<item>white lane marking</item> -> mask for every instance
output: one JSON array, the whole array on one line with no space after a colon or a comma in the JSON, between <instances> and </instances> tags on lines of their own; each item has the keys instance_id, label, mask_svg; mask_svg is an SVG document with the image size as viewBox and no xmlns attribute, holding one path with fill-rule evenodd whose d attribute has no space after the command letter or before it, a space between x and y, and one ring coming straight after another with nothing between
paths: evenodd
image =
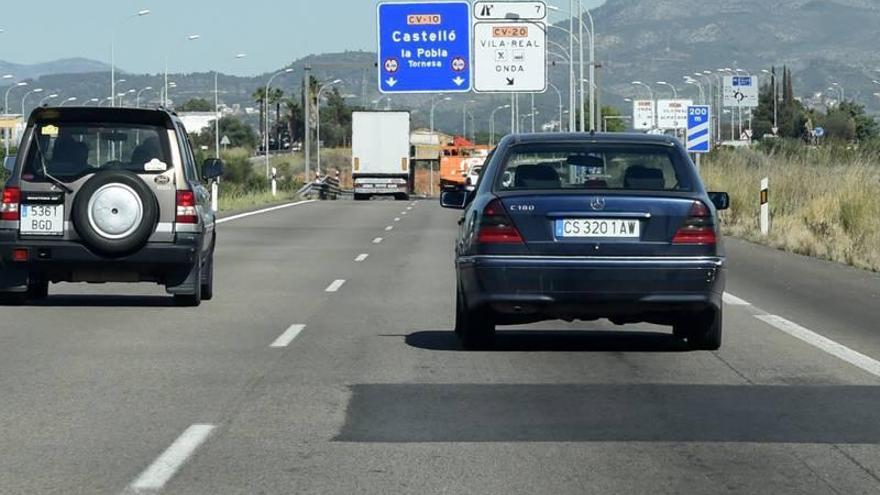
<instances>
[{"instance_id":1,"label":"white lane marking","mask_svg":"<svg viewBox=\"0 0 880 495\"><path fill-rule=\"evenodd\" d=\"M403 211L402 213L401 211L401 215L407 215L407 211Z\"/></svg>"},{"instance_id":2,"label":"white lane marking","mask_svg":"<svg viewBox=\"0 0 880 495\"><path fill-rule=\"evenodd\" d=\"M853 365L875 376L880 377L880 362L814 332L804 327L776 315L754 315L760 320L772 326L821 350Z\"/></svg>"},{"instance_id":3,"label":"white lane marking","mask_svg":"<svg viewBox=\"0 0 880 495\"><path fill-rule=\"evenodd\" d=\"M410 211L414 208L411 206L409 207L407 207L407 211Z\"/></svg>"},{"instance_id":4,"label":"white lane marking","mask_svg":"<svg viewBox=\"0 0 880 495\"><path fill-rule=\"evenodd\" d=\"M336 292L344 285L346 281L339 279L341 280L336 280L331 283L325 290L325 292Z\"/></svg>"},{"instance_id":5,"label":"white lane marking","mask_svg":"<svg viewBox=\"0 0 880 495\"><path fill-rule=\"evenodd\" d=\"M392 226L387 226L385 229L385 231L391 231L395 228Z\"/></svg>"},{"instance_id":6,"label":"white lane marking","mask_svg":"<svg viewBox=\"0 0 880 495\"><path fill-rule=\"evenodd\" d=\"M285 204L245 213L223 218L216 221L217 224L220 224L252 216L270 212L288 208L301 205L315 202L317 200L306 200L303 201Z\"/></svg>"},{"instance_id":7,"label":"white lane marking","mask_svg":"<svg viewBox=\"0 0 880 495\"><path fill-rule=\"evenodd\" d=\"M369 254L364 253L359 255L353 260L356 262L362 262L366 260L368 258Z\"/></svg>"},{"instance_id":8,"label":"white lane marking","mask_svg":"<svg viewBox=\"0 0 880 495\"><path fill-rule=\"evenodd\" d=\"M734 306L750 306L751 303L732 294L725 292L723 294L723 302L729 305Z\"/></svg>"},{"instance_id":9,"label":"white lane marking","mask_svg":"<svg viewBox=\"0 0 880 495\"><path fill-rule=\"evenodd\" d=\"M371 242L374 244L380 244L383 240L383 238L381 237L377 237Z\"/></svg>"},{"instance_id":10,"label":"white lane marking","mask_svg":"<svg viewBox=\"0 0 880 495\"><path fill-rule=\"evenodd\" d=\"M394 220L394 222L400 222L401 218L400 217L396 217Z\"/></svg>"},{"instance_id":11,"label":"white lane marking","mask_svg":"<svg viewBox=\"0 0 880 495\"><path fill-rule=\"evenodd\" d=\"M302 331L305 327L305 325L299 324L293 324L270 345L270 347L275 348L280 348L287 347Z\"/></svg>"},{"instance_id":12,"label":"white lane marking","mask_svg":"<svg viewBox=\"0 0 880 495\"><path fill-rule=\"evenodd\" d=\"M186 462L204 441L206 441L217 426L209 424L194 424L188 428L144 471L128 487L135 493L154 492L162 489L166 484Z\"/></svg>"}]
</instances>

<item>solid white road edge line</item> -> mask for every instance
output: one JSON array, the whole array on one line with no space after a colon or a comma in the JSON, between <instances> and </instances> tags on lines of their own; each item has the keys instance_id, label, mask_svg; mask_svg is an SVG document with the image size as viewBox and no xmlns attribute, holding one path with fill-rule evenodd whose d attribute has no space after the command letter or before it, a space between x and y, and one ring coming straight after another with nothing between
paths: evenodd
<instances>
[{"instance_id":1,"label":"solid white road edge line","mask_svg":"<svg viewBox=\"0 0 880 495\"><path fill-rule=\"evenodd\" d=\"M371 242L374 244L380 244L383 240L383 238L381 237L377 237Z\"/></svg>"},{"instance_id":2,"label":"solid white road edge line","mask_svg":"<svg viewBox=\"0 0 880 495\"><path fill-rule=\"evenodd\" d=\"M275 348L280 348L287 347L302 331L305 327L305 325L299 324L293 324L270 345L270 347Z\"/></svg>"},{"instance_id":3,"label":"solid white road edge line","mask_svg":"<svg viewBox=\"0 0 880 495\"><path fill-rule=\"evenodd\" d=\"M216 224L220 224L252 216L257 215L301 205L316 202L316 200L306 200L297 202L284 204L267 208L223 218L216 220Z\"/></svg>"},{"instance_id":4,"label":"solid white road edge line","mask_svg":"<svg viewBox=\"0 0 880 495\"><path fill-rule=\"evenodd\" d=\"M723 302L729 305L736 306L750 306L751 303L732 294L725 292L723 294Z\"/></svg>"},{"instance_id":5,"label":"solid white road edge line","mask_svg":"<svg viewBox=\"0 0 880 495\"><path fill-rule=\"evenodd\" d=\"M357 256L354 261L357 262L362 262L366 260L370 254L364 253Z\"/></svg>"},{"instance_id":6,"label":"solid white road edge line","mask_svg":"<svg viewBox=\"0 0 880 495\"><path fill-rule=\"evenodd\" d=\"M804 327L776 315L765 314L767 315L753 315L758 319L786 333L859 368L875 376L880 377L880 362L814 332Z\"/></svg>"},{"instance_id":7,"label":"solid white road edge line","mask_svg":"<svg viewBox=\"0 0 880 495\"><path fill-rule=\"evenodd\" d=\"M325 290L325 292L336 292L344 285L346 281L344 280L334 280Z\"/></svg>"},{"instance_id":8,"label":"solid white road edge line","mask_svg":"<svg viewBox=\"0 0 880 495\"><path fill-rule=\"evenodd\" d=\"M144 471L128 487L135 493L141 493L161 490L164 486L176 473L180 468L208 438L217 426L209 424L194 424L188 428Z\"/></svg>"}]
</instances>

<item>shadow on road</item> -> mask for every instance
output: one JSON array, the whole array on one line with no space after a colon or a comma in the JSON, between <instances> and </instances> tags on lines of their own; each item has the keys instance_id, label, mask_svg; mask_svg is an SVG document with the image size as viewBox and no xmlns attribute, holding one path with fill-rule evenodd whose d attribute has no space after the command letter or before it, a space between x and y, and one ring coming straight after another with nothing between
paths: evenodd
<instances>
[{"instance_id":1,"label":"shadow on road","mask_svg":"<svg viewBox=\"0 0 880 495\"><path fill-rule=\"evenodd\" d=\"M175 307L174 301L171 296L104 295L54 295L42 300L28 302L25 306L42 307Z\"/></svg>"},{"instance_id":2,"label":"shadow on road","mask_svg":"<svg viewBox=\"0 0 880 495\"><path fill-rule=\"evenodd\" d=\"M499 330L497 334L492 352L643 352L647 353L680 352L688 352L685 342L670 334L653 332L587 331L549 331L535 330L523 331L515 330L509 331ZM416 348L437 351L458 351L462 350L459 340L452 331L418 331L405 336L406 344Z\"/></svg>"}]
</instances>

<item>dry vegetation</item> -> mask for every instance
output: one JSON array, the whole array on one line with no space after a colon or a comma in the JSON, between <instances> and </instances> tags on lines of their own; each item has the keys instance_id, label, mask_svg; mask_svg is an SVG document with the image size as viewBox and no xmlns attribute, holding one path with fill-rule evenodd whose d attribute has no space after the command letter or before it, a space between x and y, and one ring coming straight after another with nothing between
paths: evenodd
<instances>
[{"instance_id":1,"label":"dry vegetation","mask_svg":"<svg viewBox=\"0 0 880 495\"><path fill-rule=\"evenodd\" d=\"M704 160L702 174L709 190L728 191L731 196L731 209L721 215L725 233L793 252L848 264L880 272L880 156L874 151L860 151L839 147L813 148L787 147L771 152L749 150L721 151ZM764 176L770 179L771 234L766 238L761 235L759 227L759 183Z\"/></svg>"}]
</instances>

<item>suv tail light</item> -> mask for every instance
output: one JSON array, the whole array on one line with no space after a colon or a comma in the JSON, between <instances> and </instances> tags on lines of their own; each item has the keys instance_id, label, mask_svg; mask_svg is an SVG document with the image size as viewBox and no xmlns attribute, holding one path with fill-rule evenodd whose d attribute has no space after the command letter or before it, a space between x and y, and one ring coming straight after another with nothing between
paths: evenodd
<instances>
[{"instance_id":1,"label":"suv tail light","mask_svg":"<svg viewBox=\"0 0 880 495\"><path fill-rule=\"evenodd\" d=\"M198 224L198 217L196 207L195 194L191 191L181 190L176 193L176 223L193 224Z\"/></svg>"},{"instance_id":2,"label":"suv tail light","mask_svg":"<svg viewBox=\"0 0 880 495\"><path fill-rule=\"evenodd\" d=\"M19 188L15 187L7 187L3 190L2 197L2 201L0 201L0 220L9 221L18 221L20 218L19 214L20 208L21 192Z\"/></svg>"},{"instance_id":3,"label":"suv tail light","mask_svg":"<svg viewBox=\"0 0 880 495\"><path fill-rule=\"evenodd\" d=\"M483 211L478 234L478 242L481 244L522 244L523 240L518 230L507 213L502 203L499 199L495 199L488 204Z\"/></svg>"},{"instance_id":4,"label":"suv tail light","mask_svg":"<svg viewBox=\"0 0 880 495\"><path fill-rule=\"evenodd\" d=\"M715 231L715 225L709 209L706 205L698 201L693 204L689 215L682 226L675 235L673 239L673 244L688 245L715 245L717 241Z\"/></svg>"}]
</instances>

